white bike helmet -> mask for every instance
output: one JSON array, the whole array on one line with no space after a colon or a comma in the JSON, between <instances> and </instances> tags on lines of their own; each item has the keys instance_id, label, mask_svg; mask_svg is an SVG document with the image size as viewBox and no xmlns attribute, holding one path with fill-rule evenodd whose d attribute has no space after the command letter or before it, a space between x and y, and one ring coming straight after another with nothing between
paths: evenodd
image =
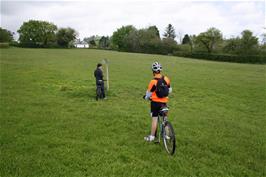
<instances>
[{"instance_id":1,"label":"white bike helmet","mask_svg":"<svg viewBox=\"0 0 266 177\"><path fill-rule=\"evenodd\" d=\"M152 71L154 72L158 72L162 70L162 67L160 63L158 62L154 62L152 65Z\"/></svg>"}]
</instances>

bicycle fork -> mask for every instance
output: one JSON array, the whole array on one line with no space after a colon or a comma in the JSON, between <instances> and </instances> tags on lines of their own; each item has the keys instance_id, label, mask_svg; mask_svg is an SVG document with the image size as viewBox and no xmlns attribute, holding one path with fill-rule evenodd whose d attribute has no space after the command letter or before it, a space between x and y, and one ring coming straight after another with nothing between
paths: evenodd
<instances>
[{"instance_id":1,"label":"bicycle fork","mask_svg":"<svg viewBox=\"0 0 266 177\"><path fill-rule=\"evenodd\" d=\"M166 120L167 122L167 117L165 116L166 117L161 117L162 119L161 121L159 116L158 118L157 127L156 133L157 131L158 133L158 141L160 144L161 138L163 139L165 135L165 132L164 127Z\"/></svg>"},{"instance_id":2,"label":"bicycle fork","mask_svg":"<svg viewBox=\"0 0 266 177\"><path fill-rule=\"evenodd\" d=\"M158 117L157 125L157 129L156 132L158 133L156 133L158 137L158 143L160 143L161 139L162 137L163 139L163 130L164 132L163 128L164 130L163 124L162 120L161 122L159 115Z\"/></svg>"}]
</instances>

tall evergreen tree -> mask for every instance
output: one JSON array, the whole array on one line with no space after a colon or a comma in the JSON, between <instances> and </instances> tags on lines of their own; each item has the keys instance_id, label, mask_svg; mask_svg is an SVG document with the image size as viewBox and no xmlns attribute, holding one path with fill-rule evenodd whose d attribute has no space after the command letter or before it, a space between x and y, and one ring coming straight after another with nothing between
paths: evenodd
<instances>
[{"instance_id":1,"label":"tall evergreen tree","mask_svg":"<svg viewBox=\"0 0 266 177\"><path fill-rule=\"evenodd\" d=\"M190 42L190 38L188 34L186 34L183 39L182 42L182 44L189 44Z\"/></svg>"},{"instance_id":2,"label":"tall evergreen tree","mask_svg":"<svg viewBox=\"0 0 266 177\"><path fill-rule=\"evenodd\" d=\"M110 43L108 35L107 37L104 36L103 35L99 41L99 48L103 48L104 49L109 47L109 43Z\"/></svg>"},{"instance_id":3,"label":"tall evergreen tree","mask_svg":"<svg viewBox=\"0 0 266 177\"><path fill-rule=\"evenodd\" d=\"M170 38L175 39L176 35L174 27L170 24L169 23L165 30L165 33L162 35L166 38Z\"/></svg>"}]
</instances>

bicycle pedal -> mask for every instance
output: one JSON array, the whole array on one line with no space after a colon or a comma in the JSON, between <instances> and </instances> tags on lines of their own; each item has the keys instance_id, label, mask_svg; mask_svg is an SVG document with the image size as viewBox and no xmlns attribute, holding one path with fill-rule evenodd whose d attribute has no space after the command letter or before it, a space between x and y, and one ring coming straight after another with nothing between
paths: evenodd
<instances>
[{"instance_id":1,"label":"bicycle pedal","mask_svg":"<svg viewBox=\"0 0 266 177\"><path fill-rule=\"evenodd\" d=\"M166 139L169 140L172 138L169 136L165 136Z\"/></svg>"}]
</instances>

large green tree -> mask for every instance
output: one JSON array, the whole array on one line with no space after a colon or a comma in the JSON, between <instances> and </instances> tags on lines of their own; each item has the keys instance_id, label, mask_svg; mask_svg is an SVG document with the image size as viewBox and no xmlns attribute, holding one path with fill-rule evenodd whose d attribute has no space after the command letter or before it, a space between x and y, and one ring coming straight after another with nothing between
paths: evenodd
<instances>
[{"instance_id":1,"label":"large green tree","mask_svg":"<svg viewBox=\"0 0 266 177\"><path fill-rule=\"evenodd\" d=\"M127 26L123 26L115 31L112 36L112 47L113 45L116 49L121 50L126 50L125 42L124 41L125 39L130 33L131 32L137 29L134 26L130 25Z\"/></svg>"},{"instance_id":2,"label":"large green tree","mask_svg":"<svg viewBox=\"0 0 266 177\"><path fill-rule=\"evenodd\" d=\"M39 47L46 47L55 42L56 38L55 37L55 33L57 29L57 26L52 23L47 22L45 21L31 20L27 22L24 22L23 24L18 31L19 35L19 40L22 46Z\"/></svg>"},{"instance_id":3,"label":"large green tree","mask_svg":"<svg viewBox=\"0 0 266 177\"><path fill-rule=\"evenodd\" d=\"M124 47L125 50L129 52L141 52L140 49L140 41L139 30L132 30L129 34L125 36L123 41Z\"/></svg>"},{"instance_id":4,"label":"large green tree","mask_svg":"<svg viewBox=\"0 0 266 177\"><path fill-rule=\"evenodd\" d=\"M266 45L266 33L264 33L260 36L262 37L262 42L261 40L262 44L262 45Z\"/></svg>"},{"instance_id":5,"label":"large green tree","mask_svg":"<svg viewBox=\"0 0 266 177\"><path fill-rule=\"evenodd\" d=\"M260 53L266 56L266 33L264 33L261 35L262 39L260 47Z\"/></svg>"},{"instance_id":6,"label":"large green tree","mask_svg":"<svg viewBox=\"0 0 266 177\"><path fill-rule=\"evenodd\" d=\"M249 30L244 30L241 34L241 36L239 37L229 39L225 41L224 51L228 53L231 53L241 55L252 55L257 53L259 49L259 42L257 37L252 35L254 34Z\"/></svg>"},{"instance_id":7,"label":"large green tree","mask_svg":"<svg viewBox=\"0 0 266 177\"><path fill-rule=\"evenodd\" d=\"M222 34L220 30L213 27L211 28L210 28L205 32L200 33L197 37L197 40L196 40L198 44L203 46L207 51L208 53L212 53L213 51L218 45L222 40Z\"/></svg>"},{"instance_id":8,"label":"large green tree","mask_svg":"<svg viewBox=\"0 0 266 177\"><path fill-rule=\"evenodd\" d=\"M170 38L175 39L176 35L174 27L170 24L169 23L165 30L165 33L162 35L166 38Z\"/></svg>"},{"instance_id":9,"label":"large green tree","mask_svg":"<svg viewBox=\"0 0 266 177\"><path fill-rule=\"evenodd\" d=\"M240 39L240 45L238 53L244 55L255 54L257 52L259 44L258 38L255 36L253 36L253 33L249 30L245 30L240 34L242 35Z\"/></svg>"},{"instance_id":10,"label":"large green tree","mask_svg":"<svg viewBox=\"0 0 266 177\"><path fill-rule=\"evenodd\" d=\"M148 53L159 53L161 44L161 42L158 29L153 26L152 26L145 29L140 29L139 32L139 36L140 48L141 52Z\"/></svg>"},{"instance_id":11,"label":"large green tree","mask_svg":"<svg viewBox=\"0 0 266 177\"><path fill-rule=\"evenodd\" d=\"M223 50L225 51L223 52L234 54L238 53L238 52L240 49L240 38L238 37L234 38L231 38L224 41L225 44Z\"/></svg>"},{"instance_id":12,"label":"large green tree","mask_svg":"<svg viewBox=\"0 0 266 177\"><path fill-rule=\"evenodd\" d=\"M173 54L173 53L177 48L177 42L172 38L163 38L162 43L162 45L160 49L162 54Z\"/></svg>"},{"instance_id":13,"label":"large green tree","mask_svg":"<svg viewBox=\"0 0 266 177\"><path fill-rule=\"evenodd\" d=\"M14 39L13 40L13 36L12 32L11 32L6 29L4 29L0 27L0 42L3 43L7 42L8 43L13 41Z\"/></svg>"},{"instance_id":14,"label":"large green tree","mask_svg":"<svg viewBox=\"0 0 266 177\"><path fill-rule=\"evenodd\" d=\"M160 33L157 27L155 25L153 26L149 26L147 29L147 30L156 35L157 38L160 38Z\"/></svg>"},{"instance_id":15,"label":"large green tree","mask_svg":"<svg viewBox=\"0 0 266 177\"><path fill-rule=\"evenodd\" d=\"M73 28L69 28L69 27L67 28L61 28L57 31L56 36L57 41L58 45L62 47L67 48L71 47L71 45L77 37L78 35L78 34Z\"/></svg>"},{"instance_id":16,"label":"large green tree","mask_svg":"<svg viewBox=\"0 0 266 177\"><path fill-rule=\"evenodd\" d=\"M161 41L160 42L160 37L158 28L155 26L150 26L150 27L137 30L133 30L125 37L123 42L125 45L126 50L132 52L152 53L159 53L160 50L159 49Z\"/></svg>"}]
</instances>

